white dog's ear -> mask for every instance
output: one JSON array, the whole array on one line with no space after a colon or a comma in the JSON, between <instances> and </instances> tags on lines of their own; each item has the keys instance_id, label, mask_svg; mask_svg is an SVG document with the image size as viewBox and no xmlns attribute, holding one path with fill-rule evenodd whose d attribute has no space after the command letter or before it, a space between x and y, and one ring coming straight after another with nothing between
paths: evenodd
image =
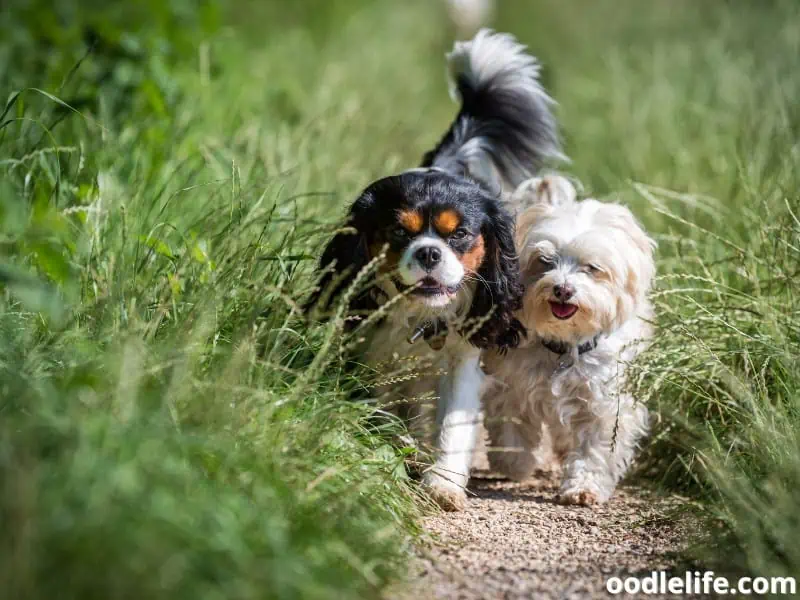
<instances>
[{"instance_id":1,"label":"white dog's ear","mask_svg":"<svg viewBox=\"0 0 800 600\"><path fill-rule=\"evenodd\" d=\"M637 219L627 207L617 204L608 205L609 209L609 222L608 224L625 232L644 255L652 257L657 244L646 232Z\"/></svg>"},{"instance_id":2,"label":"white dog's ear","mask_svg":"<svg viewBox=\"0 0 800 600\"><path fill-rule=\"evenodd\" d=\"M548 175L541 177L537 177L526 180L516 188L511 198L512 205L521 208L539 205L553 207L561 206L574 202L577 196L576 190L572 183L565 177L557 175Z\"/></svg>"},{"instance_id":3,"label":"white dog's ear","mask_svg":"<svg viewBox=\"0 0 800 600\"><path fill-rule=\"evenodd\" d=\"M657 244L646 232L633 214L627 207L612 204L607 206L604 210L607 216L607 224L623 232L629 239L638 253L629 255L628 259L630 264L627 287L630 294L638 298L644 297L651 287L655 274L654 252Z\"/></svg>"}]
</instances>

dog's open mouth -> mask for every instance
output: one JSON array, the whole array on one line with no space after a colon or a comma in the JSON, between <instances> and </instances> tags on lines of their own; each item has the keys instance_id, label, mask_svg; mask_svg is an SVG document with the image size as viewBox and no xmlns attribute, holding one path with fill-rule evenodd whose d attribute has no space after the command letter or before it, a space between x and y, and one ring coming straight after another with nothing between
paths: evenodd
<instances>
[{"instance_id":1,"label":"dog's open mouth","mask_svg":"<svg viewBox=\"0 0 800 600\"><path fill-rule=\"evenodd\" d=\"M447 286L442 284L431 277L426 277L418 282L412 293L416 295L429 297L431 296L446 295L450 296L455 294L458 290L458 286Z\"/></svg>"},{"instance_id":2,"label":"dog's open mouth","mask_svg":"<svg viewBox=\"0 0 800 600\"><path fill-rule=\"evenodd\" d=\"M566 320L570 318L578 311L578 307L572 304L550 301L551 313L557 318L561 320Z\"/></svg>"},{"instance_id":3,"label":"dog's open mouth","mask_svg":"<svg viewBox=\"0 0 800 600\"><path fill-rule=\"evenodd\" d=\"M413 288L410 293L416 296L429 297L445 296L449 297L456 294L459 286L447 286L437 281L431 277L426 277L412 285L405 284L398 279L400 278L393 277L392 280L399 291L403 292L412 286Z\"/></svg>"}]
</instances>

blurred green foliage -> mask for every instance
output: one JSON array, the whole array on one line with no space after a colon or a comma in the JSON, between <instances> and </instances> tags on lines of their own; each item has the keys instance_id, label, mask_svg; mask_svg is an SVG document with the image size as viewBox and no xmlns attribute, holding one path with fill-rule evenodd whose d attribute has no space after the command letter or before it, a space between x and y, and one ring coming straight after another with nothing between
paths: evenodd
<instances>
[{"instance_id":1,"label":"blurred green foliage","mask_svg":"<svg viewBox=\"0 0 800 600\"><path fill-rule=\"evenodd\" d=\"M400 456L386 441L398 424L374 425L367 407L345 402L350 386L337 363L311 377L301 371L318 352L323 332L299 333L295 300L307 289L293 284L298 262L311 259L304 248L313 222L297 220L297 201L262 162L230 155L225 135L240 136L270 104L300 120L291 70L240 102L247 115L231 103L230 90L249 81L242 62L262 41L234 35L226 24L236 21L213 2L15 3L3 7L0 66L7 101L0 120L0 290L0 589L13 598L316 598L372 596L399 572L406 536L414 530L416 506ZM271 29L281 47L286 36L275 22Z\"/></svg>"}]
</instances>

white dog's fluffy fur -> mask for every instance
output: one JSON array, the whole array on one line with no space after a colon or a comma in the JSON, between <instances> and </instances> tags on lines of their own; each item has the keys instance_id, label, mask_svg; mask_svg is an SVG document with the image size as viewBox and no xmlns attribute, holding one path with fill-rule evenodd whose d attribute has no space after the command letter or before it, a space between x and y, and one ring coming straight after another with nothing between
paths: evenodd
<instances>
[{"instance_id":1,"label":"white dog's fluffy fur","mask_svg":"<svg viewBox=\"0 0 800 600\"><path fill-rule=\"evenodd\" d=\"M623 390L626 365L642 350L651 331L648 321L653 313L648 294L655 271L653 256L655 245L626 207L593 199L577 200L574 186L564 177L550 176L525 181L515 192L512 204L525 207L517 222L517 242L527 291L519 317L528 330L528 340L504 356L488 352L483 355L490 378L484 398L486 425L491 439L490 462L493 468L512 478L521 479L530 475L536 465L533 452L541 441L544 426L548 427L555 456L565 464L560 496L564 503L588 505L608 500L633 459L638 443L648 430L648 409Z\"/></svg>"}]
</instances>

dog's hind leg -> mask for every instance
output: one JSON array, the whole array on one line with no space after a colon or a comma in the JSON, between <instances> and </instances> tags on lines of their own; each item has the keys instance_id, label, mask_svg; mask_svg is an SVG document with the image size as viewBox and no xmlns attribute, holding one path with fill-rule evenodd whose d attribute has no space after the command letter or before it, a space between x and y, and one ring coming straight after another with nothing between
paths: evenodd
<instances>
[{"instance_id":1,"label":"dog's hind leg","mask_svg":"<svg viewBox=\"0 0 800 600\"><path fill-rule=\"evenodd\" d=\"M490 438L490 444L488 455L490 466L493 470L501 473L511 479L520 481L529 477L538 465L533 451L539 446L542 435L542 428L541 423L520 423L512 420L508 417L488 415L485 422Z\"/></svg>"}]
</instances>

